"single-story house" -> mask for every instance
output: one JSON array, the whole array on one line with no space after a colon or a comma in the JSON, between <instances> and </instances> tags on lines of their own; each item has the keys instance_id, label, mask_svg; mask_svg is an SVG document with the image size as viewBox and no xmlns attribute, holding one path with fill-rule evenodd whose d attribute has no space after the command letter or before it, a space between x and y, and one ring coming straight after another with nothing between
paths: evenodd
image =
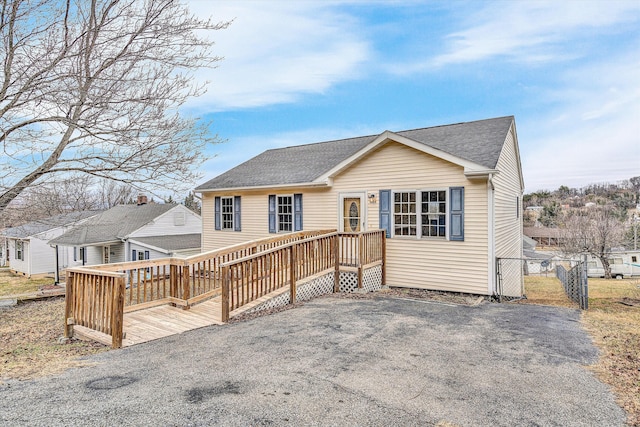
<instances>
[{"instance_id":1,"label":"single-story house","mask_svg":"<svg viewBox=\"0 0 640 427\"><path fill-rule=\"evenodd\" d=\"M105 211L84 223L71 229L48 243L53 246L72 247L76 259L83 265L92 265L161 258L171 256L182 256L199 252L201 245L201 219L199 215L182 205L176 204L148 204L144 201L135 205L119 205Z\"/></svg>"},{"instance_id":2,"label":"single-story house","mask_svg":"<svg viewBox=\"0 0 640 427\"><path fill-rule=\"evenodd\" d=\"M203 250L211 250L278 233L332 228L352 232L384 228L387 237L386 280L388 285L489 295L496 293L496 257L522 258L522 224L521 205L524 186L514 116L396 132L386 131L380 134L269 150L198 186L195 191L202 194ZM521 293L522 274L514 270L508 280L515 282L516 294Z\"/></svg>"},{"instance_id":3,"label":"single-story house","mask_svg":"<svg viewBox=\"0 0 640 427\"><path fill-rule=\"evenodd\" d=\"M7 239L8 243L7 257L11 272L29 277L36 275L55 274L56 270L74 265L73 254L72 250L63 250L58 252L47 243L51 240L61 235L71 228L99 214L98 210L67 213L31 222L19 226L6 229L2 231L2 235Z\"/></svg>"}]
</instances>

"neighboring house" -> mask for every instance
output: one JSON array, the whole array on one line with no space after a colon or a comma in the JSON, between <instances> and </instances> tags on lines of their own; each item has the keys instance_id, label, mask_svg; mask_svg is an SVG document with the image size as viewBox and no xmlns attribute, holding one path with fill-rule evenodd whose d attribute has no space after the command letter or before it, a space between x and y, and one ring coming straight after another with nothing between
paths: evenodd
<instances>
[{"instance_id":1,"label":"neighboring house","mask_svg":"<svg viewBox=\"0 0 640 427\"><path fill-rule=\"evenodd\" d=\"M551 246L555 247L559 246L562 242L562 235L561 230L557 228L539 227L524 227L523 231L524 235L528 236L534 240L539 244L543 246Z\"/></svg>"},{"instance_id":2,"label":"neighboring house","mask_svg":"<svg viewBox=\"0 0 640 427\"><path fill-rule=\"evenodd\" d=\"M203 250L210 250L278 233L333 228L342 231L385 229L387 237L387 285L494 295L496 288L496 257L522 258L522 233L521 200L524 187L514 118L510 116L485 120L397 132L386 131L376 135L269 150L197 187L196 191L202 194ZM510 279L521 289L522 275L514 270Z\"/></svg>"},{"instance_id":3,"label":"neighboring house","mask_svg":"<svg viewBox=\"0 0 640 427\"><path fill-rule=\"evenodd\" d=\"M84 211L82 212L73 212L35 221L16 227L6 229L2 231L2 235L7 239L8 243L8 254L8 262L12 272L30 277L34 275L54 274L57 268L65 268L73 264L73 254L72 250L59 251L56 257L56 250L48 245L48 241L61 235L71 228L100 213L95 211Z\"/></svg>"},{"instance_id":4,"label":"neighboring house","mask_svg":"<svg viewBox=\"0 0 640 427\"><path fill-rule=\"evenodd\" d=\"M49 242L52 245L72 247L76 258L81 265L91 265L160 258L170 256L177 256L181 254L199 252L201 244L201 233L202 226L200 216L182 205L170 204L151 204L141 203L137 205L117 205Z\"/></svg>"}]
</instances>

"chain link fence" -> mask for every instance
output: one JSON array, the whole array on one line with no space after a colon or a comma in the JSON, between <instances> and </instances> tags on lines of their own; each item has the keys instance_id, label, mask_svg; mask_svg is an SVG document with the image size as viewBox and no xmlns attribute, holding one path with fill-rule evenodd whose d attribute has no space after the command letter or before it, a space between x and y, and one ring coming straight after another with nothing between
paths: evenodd
<instances>
[{"instance_id":1,"label":"chain link fence","mask_svg":"<svg viewBox=\"0 0 640 427\"><path fill-rule=\"evenodd\" d=\"M588 287L587 268L585 262L579 262L578 264L568 270L560 265L556 270L556 276L561 282L568 297L579 305L581 309L586 310L588 309Z\"/></svg>"},{"instance_id":2,"label":"chain link fence","mask_svg":"<svg viewBox=\"0 0 640 427\"><path fill-rule=\"evenodd\" d=\"M583 309L588 309L588 285L585 262L576 260L550 258L544 259L520 258L497 258L496 262L497 290L497 298L500 302L518 299L526 297L526 289L527 277L547 277L558 281L558 286L562 286L567 297L578 304Z\"/></svg>"}]
</instances>

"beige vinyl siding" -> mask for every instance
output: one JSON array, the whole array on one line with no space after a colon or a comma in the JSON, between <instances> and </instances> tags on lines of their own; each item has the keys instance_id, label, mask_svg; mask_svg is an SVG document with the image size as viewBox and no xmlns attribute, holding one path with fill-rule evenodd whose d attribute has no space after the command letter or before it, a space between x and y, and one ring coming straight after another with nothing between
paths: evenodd
<instances>
[{"instance_id":1,"label":"beige vinyl siding","mask_svg":"<svg viewBox=\"0 0 640 427\"><path fill-rule=\"evenodd\" d=\"M378 193L381 188L399 191L446 189L453 186L463 186L465 190L465 239L462 243L436 238L394 237L387 240L387 284L397 286L456 291L483 294L487 294L488 255L486 182L467 180L463 174L463 168L443 160L418 151L399 143L391 142L373 152L334 179L333 193L364 191L376 195L376 203L364 202L367 209L367 227L376 230L379 226L379 206Z\"/></svg>"},{"instance_id":2,"label":"beige vinyl siding","mask_svg":"<svg viewBox=\"0 0 640 427\"><path fill-rule=\"evenodd\" d=\"M522 249L522 190L520 176L520 166L516 148L516 143L513 124L512 124L496 167L500 172L493 180L495 188L495 252L497 258L522 258L523 254ZM503 273L507 272L511 277L503 277L503 281L510 284L504 287L505 292L510 296L521 296L518 288L522 289L522 274L518 269L510 268L504 268Z\"/></svg>"},{"instance_id":3,"label":"beige vinyl siding","mask_svg":"<svg viewBox=\"0 0 640 427\"><path fill-rule=\"evenodd\" d=\"M333 178L332 186L327 188L273 190L242 192L212 192L203 194L202 203L203 235L203 250L211 250L263 237L268 237L268 194L303 193L303 222L305 230L330 228L337 229L339 225L339 213L338 204L341 193L362 193L365 197L364 205L367 229L377 229L379 225L379 208L378 191L384 189L412 191L444 189L454 186L463 186L465 190L465 241L458 242L435 238L422 238L398 237L387 240L387 283L392 286L399 286L486 294L488 277L488 222L487 187L485 181L465 179L461 167L395 142L390 142L377 149ZM214 230L214 196L242 196L242 232ZM375 195L375 203L369 203L368 194Z\"/></svg>"},{"instance_id":4,"label":"beige vinyl siding","mask_svg":"<svg viewBox=\"0 0 640 427\"><path fill-rule=\"evenodd\" d=\"M495 217L496 257L522 257L522 213L517 211L522 209L522 189L520 184L519 163L516 153L514 136L512 127L508 135L496 168L501 172L494 177L495 195Z\"/></svg>"}]
</instances>

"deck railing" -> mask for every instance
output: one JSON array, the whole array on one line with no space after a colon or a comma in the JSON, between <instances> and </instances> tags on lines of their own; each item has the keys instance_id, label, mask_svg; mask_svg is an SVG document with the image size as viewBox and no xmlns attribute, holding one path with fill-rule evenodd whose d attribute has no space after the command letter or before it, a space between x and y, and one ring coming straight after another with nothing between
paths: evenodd
<instances>
[{"instance_id":1,"label":"deck railing","mask_svg":"<svg viewBox=\"0 0 640 427\"><path fill-rule=\"evenodd\" d=\"M224 301L223 279L228 277L226 292L227 304L223 303L223 319L226 308L227 316L223 321L228 321L228 312L288 284L294 288L291 298L295 299L295 286L296 281L331 268L335 269L337 281L339 265L358 268L360 281L362 266L382 259L384 255L384 239L381 231L361 233L338 233L334 230L300 232L252 241L196 255L185 259L177 258L168 258L72 268L67 270L67 297L65 313L66 324L65 335L72 336L74 323L112 336L113 342L112 347L121 347L123 335L122 326L124 313L160 305L171 304L188 309L190 305L221 294ZM224 266L233 273L223 273Z\"/></svg>"},{"instance_id":2,"label":"deck railing","mask_svg":"<svg viewBox=\"0 0 640 427\"><path fill-rule=\"evenodd\" d=\"M274 291L289 286L290 302L295 304L297 291L297 282L315 275L334 272L334 290L337 291L339 286L339 272L341 267L357 268L358 287L362 288L362 274L364 267L378 262L382 264L382 284L385 280L384 266L385 242L383 229L362 233L332 233L302 240L222 264L222 322L228 321L231 312Z\"/></svg>"}]
</instances>

